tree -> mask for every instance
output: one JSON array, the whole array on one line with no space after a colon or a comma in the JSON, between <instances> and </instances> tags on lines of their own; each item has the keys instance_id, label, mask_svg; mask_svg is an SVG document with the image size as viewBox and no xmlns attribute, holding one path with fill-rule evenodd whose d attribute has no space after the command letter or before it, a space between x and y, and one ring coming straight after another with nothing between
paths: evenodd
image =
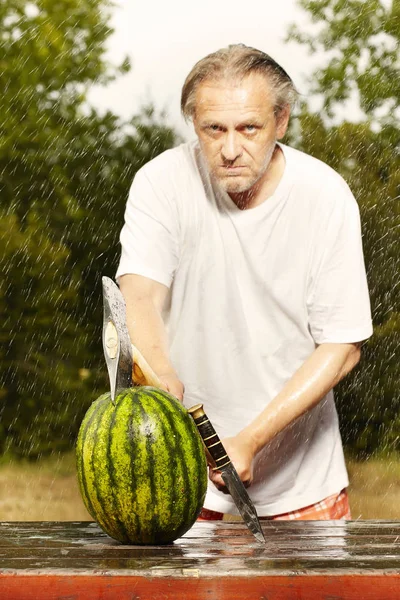
<instances>
[{"instance_id":1,"label":"tree","mask_svg":"<svg viewBox=\"0 0 400 600\"><path fill-rule=\"evenodd\" d=\"M52 242L36 216L31 214L25 220L25 226L22 231L16 214L8 214L0 218L0 235L3 242L0 260L0 270L4 282L0 294L0 313L2 322L0 359L3 372L3 386L1 392L2 411L0 429L0 438L3 450L36 455L51 448L65 447L65 439L71 423L68 413L71 403L71 394L80 392L79 364L67 358L74 355L75 343L83 337L73 318L77 295L78 282L76 275L66 276L65 264L68 257L68 249L63 245Z\"/></svg>"},{"instance_id":2,"label":"tree","mask_svg":"<svg viewBox=\"0 0 400 600\"><path fill-rule=\"evenodd\" d=\"M397 112L400 98L400 69L398 52L400 29L400 2L395 0L389 8L377 0L330 0L314 1L300 0L299 4L309 13L314 29L304 34L295 25L290 29L289 38L303 44L324 57L324 64L313 73L309 81L310 93L321 98L319 113L312 110L309 102L303 102L299 116L301 134L297 139L292 129L291 137L299 147L325 161L342 174L349 184L359 203L363 229L363 242L375 329L373 338L364 346L362 362L338 388L338 404L343 435L348 447L359 454L368 454L377 449L400 449L400 371L397 353L400 346L400 296L399 267L400 245L399 236L400 216L399 205L400 173L399 166L400 132ZM360 117L356 123L343 120L343 108L348 100L358 104Z\"/></svg>"},{"instance_id":3,"label":"tree","mask_svg":"<svg viewBox=\"0 0 400 600\"><path fill-rule=\"evenodd\" d=\"M118 236L129 186L136 170L158 153L176 143L176 136L150 108L125 123L110 112L102 115L85 103L85 93L90 85L106 82L129 68L127 60L120 67L112 67L104 61L105 42L111 31L107 25L110 3L105 0L38 0L34 3L23 0L7 0L0 5L0 84L3 91L0 103L0 272L2 276L0 295L0 317L2 324L0 450L34 457L52 450L71 447L85 410L94 398L108 387L101 346L101 274L115 275L118 250Z\"/></svg>"}]
</instances>

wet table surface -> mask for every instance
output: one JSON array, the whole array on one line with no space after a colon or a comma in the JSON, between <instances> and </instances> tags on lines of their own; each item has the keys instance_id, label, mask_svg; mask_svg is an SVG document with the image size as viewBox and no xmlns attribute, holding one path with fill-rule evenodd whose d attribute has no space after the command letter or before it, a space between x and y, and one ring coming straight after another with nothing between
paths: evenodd
<instances>
[{"instance_id":1,"label":"wet table surface","mask_svg":"<svg viewBox=\"0 0 400 600\"><path fill-rule=\"evenodd\" d=\"M374 521L342 521L262 522L267 544L258 544L242 522L198 522L181 538L169 546L134 546L122 545L105 535L94 522L18 522L0 523L0 600L69 599L167 600L171 598L183 600L232 600L243 598L250 600L305 599L323 598L327 600L352 599L400 600L400 522Z\"/></svg>"}]
</instances>

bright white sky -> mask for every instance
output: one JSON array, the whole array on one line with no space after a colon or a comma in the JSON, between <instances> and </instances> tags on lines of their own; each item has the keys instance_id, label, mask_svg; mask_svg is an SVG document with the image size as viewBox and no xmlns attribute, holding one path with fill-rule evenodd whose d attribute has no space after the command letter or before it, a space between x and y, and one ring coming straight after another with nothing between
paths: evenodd
<instances>
[{"instance_id":1,"label":"bright white sky","mask_svg":"<svg viewBox=\"0 0 400 600\"><path fill-rule=\"evenodd\" d=\"M283 66L294 80L300 92L305 93L304 76L309 73L321 57L310 57L304 47L284 41L290 23L295 22L303 27L310 27L307 13L296 6L296 0L201 0L196 3L186 0L147 0L118 0L110 23L115 32L108 42L108 59L115 64L120 63L127 54L131 58L132 68L131 73L120 77L106 88L94 88L89 95L89 101L100 109L108 109L128 119L147 101L152 100L157 109L165 109L170 123L188 138L194 137L190 128L186 127L181 117L179 105L181 88L186 76L196 62L207 54L231 43L242 42L260 49L268 53Z\"/></svg>"}]
</instances>

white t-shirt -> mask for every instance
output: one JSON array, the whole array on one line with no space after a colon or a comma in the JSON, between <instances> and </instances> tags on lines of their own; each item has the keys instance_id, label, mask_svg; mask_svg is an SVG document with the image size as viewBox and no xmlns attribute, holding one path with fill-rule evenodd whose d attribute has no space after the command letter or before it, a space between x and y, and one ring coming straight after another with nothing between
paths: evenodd
<instances>
[{"instance_id":1,"label":"white t-shirt","mask_svg":"<svg viewBox=\"0 0 400 600\"><path fill-rule=\"evenodd\" d=\"M259 415L320 343L357 343L372 334L370 307L363 257L358 206L347 185L339 175L322 162L287 146L281 145L286 162L283 176L273 196L254 208L243 211L237 208L227 193L213 187L196 141L165 152L145 165L136 175L130 191L121 237L122 255L116 277L133 272L160 282L170 288L170 305L165 315L170 343L170 357L185 388L184 404L189 407L201 401L220 438L233 436ZM309 505L345 488L348 482L333 395L331 391L318 405L279 434L255 459L254 482L248 490L260 516L279 514ZM210 483L204 507L221 512L237 513L231 497L220 492Z\"/></svg>"}]
</instances>

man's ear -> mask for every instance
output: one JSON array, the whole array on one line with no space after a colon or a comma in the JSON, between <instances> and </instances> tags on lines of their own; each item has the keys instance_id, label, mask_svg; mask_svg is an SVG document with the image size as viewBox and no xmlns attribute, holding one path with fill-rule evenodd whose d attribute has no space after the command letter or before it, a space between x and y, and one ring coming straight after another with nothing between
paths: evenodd
<instances>
[{"instance_id":1,"label":"man's ear","mask_svg":"<svg viewBox=\"0 0 400 600\"><path fill-rule=\"evenodd\" d=\"M199 131L198 128L198 123L196 117L195 111L194 111L192 116L191 119L193 127L195 131L195 132L197 136Z\"/></svg>"},{"instance_id":2,"label":"man's ear","mask_svg":"<svg viewBox=\"0 0 400 600\"><path fill-rule=\"evenodd\" d=\"M276 117L277 127L277 139L283 138L287 130L290 116L290 104L285 104L279 111Z\"/></svg>"}]
</instances>

